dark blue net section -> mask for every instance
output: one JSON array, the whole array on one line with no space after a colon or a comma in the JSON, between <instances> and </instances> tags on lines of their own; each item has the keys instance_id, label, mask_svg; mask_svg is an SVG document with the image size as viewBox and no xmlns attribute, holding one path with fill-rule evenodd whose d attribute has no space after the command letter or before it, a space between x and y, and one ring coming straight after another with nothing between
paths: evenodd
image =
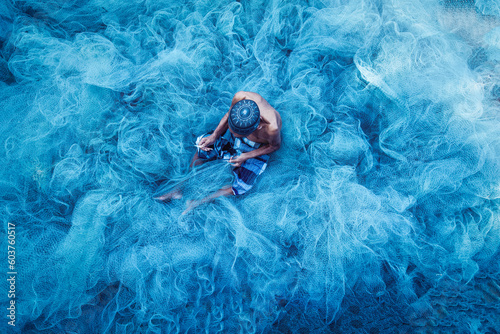
<instances>
[{"instance_id":1,"label":"dark blue net section","mask_svg":"<svg viewBox=\"0 0 500 334\"><path fill-rule=\"evenodd\" d=\"M382 1L204 1L136 0L15 1L0 2L0 214L5 232L9 223L16 225L16 329L24 333L414 333L497 333L500 301L499 245L500 151L500 7L497 1ZM188 169L197 137L214 129L228 109L236 91L252 91L260 94L282 115L282 144L252 190L243 196L216 199L183 215L189 200L199 200L232 182L231 167L223 160ZM182 183L183 198L164 204L152 198L177 188ZM8 288L6 280L1 286L3 306ZM7 252L2 251L2 266L7 267ZM13 329L4 317L0 328ZM2 232L2 244L6 246L7 234Z\"/></svg>"}]
</instances>

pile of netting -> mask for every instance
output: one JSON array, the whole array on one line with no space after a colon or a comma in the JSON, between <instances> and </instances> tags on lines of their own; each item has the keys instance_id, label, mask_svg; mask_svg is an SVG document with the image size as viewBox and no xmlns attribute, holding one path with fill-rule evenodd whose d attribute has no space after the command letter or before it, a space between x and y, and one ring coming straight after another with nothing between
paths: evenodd
<instances>
[{"instance_id":1,"label":"pile of netting","mask_svg":"<svg viewBox=\"0 0 500 334\"><path fill-rule=\"evenodd\" d=\"M444 332L492 333L500 327L499 216L500 180L500 7L497 1L377 0L247 1L95 0L13 0L0 3L0 216L2 220L2 264L7 265L7 223L16 225L16 328L24 333L262 333L373 333ZM219 160L189 169L197 137L216 127L237 91L259 92L282 116L282 147L271 155L268 167L248 194L219 198L182 215L189 200L198 200L231 183L231 165ZM153 198L182 185L183 197L163 204ZM8 281L2 280L1 301L5 305ZM0 327L10 329L5 318Z\"/></svg>"}]
</instances>

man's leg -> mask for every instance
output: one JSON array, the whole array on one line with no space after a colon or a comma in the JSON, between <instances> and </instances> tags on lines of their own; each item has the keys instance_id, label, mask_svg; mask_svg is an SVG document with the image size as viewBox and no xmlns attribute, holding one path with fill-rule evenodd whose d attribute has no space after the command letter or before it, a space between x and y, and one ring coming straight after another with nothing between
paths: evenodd
<instances>
[{"instance_id":1,"label":"man's leg","mask_svg":"<svg viewBox=\"0 0 500 334\"><path fill-rule=\"evenodd\" d=\"M219 190L216 192L200 200L193 200L187 201L185 211L182 213L183 215L200 205L204 203L209 202L221 196L227 196L234 195L231 184L228 186L224 187Z\"/></svg>"},{"instance_id":2,"label":"man's leg","mask_svg":"<svg viewBox=\"0 0 500 334\"><path fill-rule=\"evenodd\" d=\"M182 191L181 189L182 183L178 185L173 189L173 190L168 193L158 197L153 198L156 200L163 201L169 201L173 199L181 199L182 197ZM208 160L200 159L200 157L199 159L198 152L196 152L193 157L189 165L190 169L194 167L194 166L198 166L202 164Z\"/></svg>"},{"instance_id":3,"label":"man's leg","mask_svg":"<svg viewBox=\"0 0 500 334\"><path fill-rule=\"evenodd\" d=\"M256 158L249 159L240 167L234 169L233 172L235 179L232 185L224 187L212 194L198 201L187 201L187 206L183 214L185 214L196 207L204 203L211 201L220 196L242 195L252 188L255 183L257 178L266 168L269 157L267 154Z\"/></svg>"},{"instance_id":4,"label":"man's leg","mask_svg":"<svg viewBox=\"0 0 500 334\"><path fill-rule=\"evenodd\" d=\"M194 166L198 166L206 162L208 160L204 159L200 159L198 153L199 152L196 152L193 157L190 163L190 168L193 168Z\"/></svg>"}]
</instances>

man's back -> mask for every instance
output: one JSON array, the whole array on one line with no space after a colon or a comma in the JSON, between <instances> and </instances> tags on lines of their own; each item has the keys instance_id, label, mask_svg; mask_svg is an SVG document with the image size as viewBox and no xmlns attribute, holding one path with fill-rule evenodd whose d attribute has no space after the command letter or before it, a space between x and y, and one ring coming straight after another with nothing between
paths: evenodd
<instances>
[{"instance_id":1,"label":"man's back","mask_svg":"<svg viewBox=\"0 0 500 334\"><path fill-rule=\"evenodd\" d=\"M236 93L232 102L233 106L237 102L245 99L252 100L257 103L260 111L261 121L258 128L246 137L251 141L268 144L272 138L281 132L281 116L261 95L251 92L239 91L241 92Z\"/></svg>"}]
</instances>

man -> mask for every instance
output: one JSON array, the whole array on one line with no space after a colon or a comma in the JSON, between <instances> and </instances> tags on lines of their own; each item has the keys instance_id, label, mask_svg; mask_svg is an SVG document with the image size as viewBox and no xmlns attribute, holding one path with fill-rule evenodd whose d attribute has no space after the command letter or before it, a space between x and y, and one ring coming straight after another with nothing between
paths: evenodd
<instances>
[{"instance_id":1,"label":"man","mask_svg":"<svg viewBox=\"0 0 500 334\"><path fill-rule=\"evenodd\" d=\"M230 109L224 116L214 131L210 134L199 136L196 142L198 149L191 162L190 167L196 166L210 160L221 159L228 160L234 168L233 173L235 177L232 185L225 186L216 192L199 201L188 201L185 213L197 206L221 196L242 195L252 188L257 178L266 168L269 154L279 149L281 144L281 116L263 97L256 93L240 91L234 95ZM183 192L178 188L173 191L155 199L164 201L181 198Z\"/></svg>"}]
</instances>

